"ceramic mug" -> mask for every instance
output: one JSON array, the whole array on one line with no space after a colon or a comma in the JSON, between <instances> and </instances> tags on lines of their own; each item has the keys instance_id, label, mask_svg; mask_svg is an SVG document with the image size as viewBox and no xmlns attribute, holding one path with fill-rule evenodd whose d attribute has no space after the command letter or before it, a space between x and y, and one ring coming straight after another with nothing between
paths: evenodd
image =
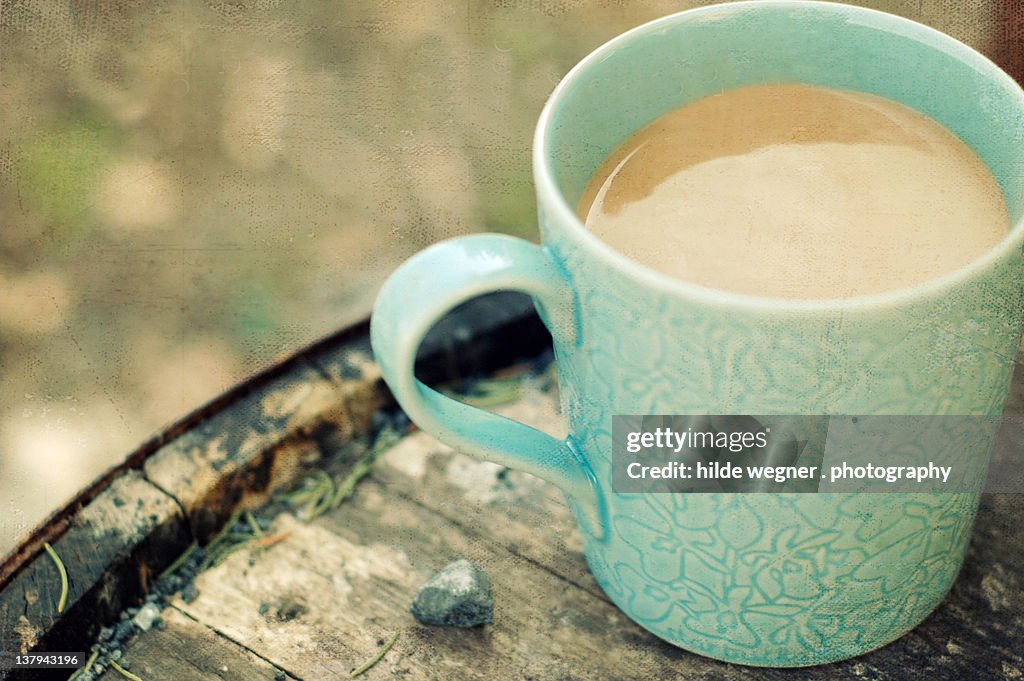
<instances>
[{"instance_id":1,"label":"ceramic mug","mask_svg":"<svg viewBox=\"0 0 1024 681\"><path fill-rule=\"evenodd\" d=\"M909 631L938 605L954 581L965 555L978 494L615 494L611 482L611 416L618 414L1000 414L1022 329L1022 241L1024 237L1024 94L1016 83L980 54L944 34L897 16L833 3L765 0L708 6L655 20L607 42L577 65L556 88L541 115L534 140L533 162L542 245L500 235L473 235L434 245L403 264L381 291L372 319L372 343L383 374L399 403L421 428L462 451L540 476L564 490L582 529L590 571L613 602L638 623L674 645L722 660L752 665L801 666L840 660L877 648ZM767 82L795 82L864 91L902 102L938 120L968 143L991 169L1005 196L1014 228L992 251L957 270L912 288L839 300L777 300L707 289L654 272L616 252L586 230L573 210L590 175L618 144L648 122L675 107L722 90ZM569 438L562 442L526 426L459 403L419 383L413 375L415 352L425 333L448 309L474 296L503 288L530 293L552 335Z\"/></svg>"}]
</instances>

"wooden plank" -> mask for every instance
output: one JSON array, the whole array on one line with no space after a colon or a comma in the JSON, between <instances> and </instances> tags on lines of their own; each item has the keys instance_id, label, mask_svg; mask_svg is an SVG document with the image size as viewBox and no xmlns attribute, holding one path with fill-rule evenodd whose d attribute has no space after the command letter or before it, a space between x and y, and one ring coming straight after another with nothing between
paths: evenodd
<instances>
[{"instance_id":1,"label":"wooden plank","mask_svg":"<svg viewBox=\"0 0 1024 681\"><path fill-rule=\"evenodd\" d=\"M235 643L173 608L166 608L162 616L166 629L155 628L133 639L125 650L123 659L129 662L128 671L147 681L186 681L190 679L233 681L278 681L295 678L290 676L279 676L282 671ZM99 681L125 681L124 677L111 667L99 676Z\"/></svg>"},{"instance_id":2,"label":"wooden plank","mask_svg":"<svg viewBox=\"0 0 1024 681\"><path fill-rule=\"evenodd\" d=\"M256 551L239 550L221 565L200 575L196 580L199 596L193 603L175 602L177 608L299 677L312 678L325 675L342 677L373 653L379 639L390 634L400 605L388 596L411 589L416 576L408 571L403 558L395 552L340 540L319 526L302 524L289 515L281 515L268 534L289 533L284 540L267 549L260 558ZM383 608L373 614L376 623L365 621L357 603L368 601L382 601Z\"/></svg>"},{"instance_id":3,"label":"wooden plank","mask_svg":"<svg viewBox=\"0 0 1024 681\"><path fill-rule=\"evenodd\" d=\"M401 632L397 644L365 678L454 679L674 678L684 652L652 639L609 603L558 578L535 564L493 545L489 537L471 533L405 499L392 497L384 486L372 481L361 485L355 497L330 516L306 526L288 515L279 516L271 532L288 532L287 538L257 556L241 551L198 579L199 596L192 604L176 603L184 612L302 679L342 675L370 656L393 631ZM417 625L408 610L417 586L456 555L469 557L491 572L495 598L495 624L464 631ZM756 678L754 670L739 670L738 678Z\"/></svg>"},{"instance_id":4,"label":"wooden plank","mask_svg":"<svg viewBox=\"0 0 1024 681\"><path fill-rule=\"evenodd\" d=\"M56 612L61 590L59 574L51 558L42 551L0 594L0 651L81 651L88 647L104 623L115 621L122 609L139 602L157 573L188 545L190 538L180 509L174 500L145 480L135 471L121 477L69 520L68 530L52 546L67 569L69 581L67 607L63 613ZM30 678L27 672L11 673L11 679Z\"/></svg>"},{"instance_id":5,"label":"wooden plank","mask_svg":"<svg viewBox=\"0 0 1024 681\"><path fill-rule=\"evenodd\" d=\"M302 467L302 459L309 451L308 443L331 433L335 442L369 430L371 416L383 399L376 380L360 378L337 383L327 379L320 370L307 363L274 380L262 390L247 395L228 409L213 416L162 448L145 462L144 469L147 478L178 500L187 513L194 532L201 541L207 539L237 507L255 507L265 501L277 488L292 481ZM293 446L304 441L306 446Z\"/></svg>"}]
</instances>

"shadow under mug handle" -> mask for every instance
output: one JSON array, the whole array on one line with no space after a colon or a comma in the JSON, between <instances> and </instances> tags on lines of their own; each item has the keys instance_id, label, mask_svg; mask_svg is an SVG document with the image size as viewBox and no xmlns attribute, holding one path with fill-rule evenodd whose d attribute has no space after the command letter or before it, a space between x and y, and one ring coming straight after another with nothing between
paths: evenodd
<instances>
[{"instance_id":1,"label":"shadow under mug handle","mask_svg":"<svg viewBox=\"0 0 1024 681\"><path fill-rule=\"evenodd\" d=\"M386 282L377 299L371 319L371 344L384 378L401 407L419 428L461 451L475 457L527 472L556 485L580 506L594 536L603 537L602 501L593 472L570 438L561 441L525 424L467 405L435 391L414 377L416 353L426 333L445 313L461 303L485 293L501 290L514 290L532 295L548 328L573 344L578 330L572 288L546 249L518 238L495 234L477 234L438 243L408 259Z\"/></svg>"}]
</instances>

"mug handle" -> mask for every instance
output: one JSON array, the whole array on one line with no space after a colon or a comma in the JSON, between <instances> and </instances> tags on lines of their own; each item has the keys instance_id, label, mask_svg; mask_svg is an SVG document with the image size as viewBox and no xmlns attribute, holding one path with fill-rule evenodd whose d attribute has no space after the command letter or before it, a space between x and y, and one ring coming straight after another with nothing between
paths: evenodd
<instances>
[{"instance_id":1,"label":"mug handle","mask_svg":"<svg viewBox=\"0 0 1024 681\"><path fill-rule=\"evenodd\" d=\"M528 472L555 485L580 506L594 536L603 536L603 503L593 471L570 437L562 441L524 424L465 404L433 390L414 377L416 353L426 333L447 311L474 297L497 290L516 290L532 295L546 326L559 337L575 344L578 332L574 297L567 278L546 249L519 238L496 234L475 234L438 243L411 257L387 280L377 298L371 320L371 344L382 373L395 398L413 422L429 434L471 456Z\"/></svg>"}]
</instances>

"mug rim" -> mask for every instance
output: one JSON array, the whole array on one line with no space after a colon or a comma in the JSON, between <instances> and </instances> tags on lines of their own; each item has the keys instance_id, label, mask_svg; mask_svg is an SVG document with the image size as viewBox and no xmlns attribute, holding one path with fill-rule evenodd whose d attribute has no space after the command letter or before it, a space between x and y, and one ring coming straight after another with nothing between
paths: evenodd
<instances>
[{"instance_id":1,"label":"mug rim","mask_svg":"<svg viewBox=\"0 0 1024 681\"><path fill-rule=\"evenodd\" d=\"M558 187L547 151L553 117L565 95L585 77L591 66L602 61L613 51L650 33L681 21L706 19L714 15L726 16L748 10L806 9L853 18L864 17L873 29L884 30L884 24L901 27L906 38L915 38L932 49L941 51L974 68L1017 100L1024 112L1024 89L994 62L970 46L936 29L919 22L886 12L847 4L817 0L741 0L693 8L661 17L635 27L608 40L580 60L560 81L549 96L538 119L533 140L533 171L539 205L552 212L560 230L567 232L591 253L605 263L647 286L672 295L694 299L714 305L762 311L829 312L895 307L940 295L987 270L1013 250L1024 236L1024 214L1012 223L1006 235L985 253L958 268L914 285L877 293L835 298L786 298L745 294L709 287L675 278L642 264L610 246L587 229Z\"/></svg>"}]
</instances>

